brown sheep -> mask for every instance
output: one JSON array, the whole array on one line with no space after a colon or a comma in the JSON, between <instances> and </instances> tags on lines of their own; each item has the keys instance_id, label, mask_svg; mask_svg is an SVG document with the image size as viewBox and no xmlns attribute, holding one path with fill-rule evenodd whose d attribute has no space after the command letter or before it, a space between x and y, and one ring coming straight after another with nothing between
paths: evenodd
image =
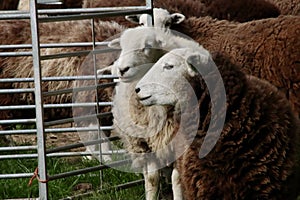
<instances>
[{"instance_id":1,"label":"brown sheep","mask_svg":"<svg viewBox=\"0 0 300 200\"><path fill-rule=\"evenodd\" d=\"M81 8L83 3L83 0L64 0L63 2L64 8Z\"/></svg>"},{"instance_id":2,"label":"brown sheep","mask_svg":"<svg viewBox=\"0 0 300 200\"><path fill-rule=\"evenodd\" d=\"M117 7L126 6L138 6L145 5L145 1L143 0L138 0L120 1L115 1L97 0L83 0L83 2L82 7L85 8L106 7L114 7L119 6ZM111 20L115 21L120 24L127 27L135 27L136 25L128 21L123 17L125 16L120 16L118 17L113 17L101 18L101 20Z\"/></svg>"},{"instance_id":3,"label":"brown sheep","mask_svg":"<svg viewBox=\"0 0 300 200\"><path fill-rule=\"evenodd\" d=\"M62 3L63 4L44 4L38 3L37 6L38 9L59 9L76 8L81 8L83 3L82 0L63 0ZM19 4L18 5L18 10L29 10L29 0L18 0Z\"/></svg>"},{"instance_id":4,"label":"brown sheep","mask_svg":"<svg viewBox=\"0 0 300 200\"><path fill-rule=\"evenodd\" d=\"M41 23L39 27L41 43L59 43L88 42L92 41L91 20L84 20L82 21L75 21L48 23ZM80 75L93 75L93 65L89 62L93 59L87 59L86 55L55 59L45 60L41 61L41 71L43 77L75 76ZM1 73L0 78L16 78L33 77L32 57L8 57L1 60L0 67ZM83 109L79 107L71 108L65 108L45 109L44 114L44 118L45 122L67 118L69 118L92 114L96 114L95 107L90 107ZM68 92L60 95L44 96L44 104L54 104L78 102L95 102L96 95L94 91L86 91L82 97L76 93ZM98 21L95 25L95 42L103 41L112 37L121 32L125 28L114 22L106 22ZM29 44L31 41L29 29L25 27L29 25L28 21L16 22L20 27L15 27L13 22L9 21L3 21L1 25L8 27L12 24L13 26L5 30L19 31L20 38L15 42L13 36L8 38L9 32L3 37L5 44L25 43ZM66 89L72 89L75 87L93 86L96 82L92 81L47 81L42 84L42 92L48 92ZM17 93L13 94L1 94L0 105L23 105L34 104L34 97L32 93ZM34 118L35 114L34 110L29 110L25 112L21 110L8 110L1 113L0 120ZM71 48L41 48L41 55L50 55L69 52L75 52L87 50L91 50L91 47L73 47ZM114 87L98 88L98 101L103 102L110 102ZM116 54L101 54L97 55L97 67L104 65L110 65L116 58ZM34 88L33 83L23 82L17 82L13 83L0 83L0 88L4 89L19 88ZM101 126L108 126L112 125L112 115L107 115L100 119ZM91 125L92 121L75 121L75 126L86 126ZM99 112L106 112L110 111L110 106L99 107ZM101 150L105 151L108 150L109 143L105 143ZM102 79L98 84L112 82L112 80ZM111 160L110 156L102 156L105 162ZM91 139L84 135L80 135L82 140ZM88 146L87 151L92 150L98 147ZM11 127L2 126L1 129L8 129ZM107 131L103 132L107 135L111 134ZM97 139L92 134L93 140ZM4 42L1 37L0 41Z\"/></svg>"},{"instance_id":5,"label":"brown sheep","mask_svg":"<svg viewBox=\"0 0 300 200\"><path fill-rule=\"evenodd\" d=\"M88 42L92 41L92 34L89 20L84 20L82 21L74 21L64 22L46 23L40 24L40 39L41 43L51 43L55 42L59 43L64 42ZM77 76L80 72L80 66L85 60L87 56L76 56L72 57L46 60L42 61L42 76ZM9 57L2 59L0 64L1 78L16 78L33 77L32 57ZM96 41L103 41L121 32L125 28L115 23L109 22L98 22L95 26L95 37ZM33 94L27 93L20 94L2 94L1 105L34 104ZM50 81L42 83L43 92L55 91L63 89L74 88L73 81ZM67 117L72 117L72 110L67 108L63 109L58 108L45 111L45 119L46 121L59 119ZM70 48L45 48L41 49L41 54L44 55L56 54L66 52L89 50L91 50L91 47L74 47ZM44 103L72 103L72 93L66 93L66 94L44 97ZM29 29L25 28L29 25L28 21L21 24L19 20L18 24L20 38L25 39L22 41L18 41L17 43L30 43L31 41ZM33 117L32 113L15 111L11 111L7 112L1 112L0 119L8 119L30 117L25 114L28 114ZM14 83L1 83L0 88L34 88L33 83L21 82ZM3 21L0 26L8 26L13 25L13 28L5 30L12 30L14 33L17 29L12 21ZM13 37L7 37L7 35L0 35L5 37L5 44L14 44L15 42ZM112 60L101 57L101 64L111 64ZM104 96L100 96L100 100L105 101L111 101L105 94ZM0 41L3 41L1 37Z\"/></svg>"},{"instance_id":6,"label":"brown sheep","mask_svg":"<svg viewBox=\"0 0 300 200\"><path fill-rule=\"evenodd\" d=\"M0 10L17 10L19 2L19 0L4 0L0 1Z\"/></svg>"},{"instance_id":7,"label":"brown sheep","mask_svg":"<svg viewBox=\"0 0 300 200\"><path fill-rule=\"evenodd\" d=\"M3 20L2 22L1 20L1 25L2 31L0 37L0 44L2 45L19 44L31 44L31 33L30 24L29 20ZM41 30L46 30L50 32L41 32L41 43L51 42L49 41L57 42L65 40L65 38L61 38L62 35L69 36L70 36L74 35L70 32L66 31L66 27L63 25L69 26L73 24L78 24L80 23L73 22L69 22L70 25L68 25L68 22L63 22L55 23L55 22L49 25L46 23L40 23L39 26ZM86 26L87 26L88 22L85 22ZM53 34L48 34L51 32ZM81 41L79 40L77 39L77 41ZM0 50L3 51L3 49Z\"/></svg>"},{"instance_id":8,"label":"brown sheep","mask_svg":"<svg viewBox=\"0 0 300 200\"><path fill-rule=\"evenodd\" d=\"M240 1L230 0L212 0L214 1L206 0L181 0L177 1L167 0L154 0L154 6L163 8L168 10L171 12L178 12L183 14L187 17L197 17L210 16L213 18L224 19L228 20L241 22L250 21L256 19L260 19L273 17L277 17L280 13L276 7L270 3L263 0L244 0Z\"/></svg>"},{"instance_id":9,"label":"brown sheep","mask_svg":"<svg viewBox=\"0 0 300 200\"><path fill-rule=\"evenodd\" d=\"M279 8L281 14L286 15L300 15L300 0L266 0L269 2L273 4Z\"/></svg>"},{"instance_id":10,"label":"brown sheep","mask_svg":"<svg viewBox=\"0 0 300 200\"><path fill-rule=\"evenodd\" d=\"M229 57L232 62L242 66L243 71L257 77L267 80L284 92L291 103L294 111L300 116L300 41L299 37L300 29L300 16L281 16L277 18L266 19L243 23L235 23L223 20L220 21L209 17L189 18L178 25L175 29L189 36L198 42L211 52L218 51Z\"/></svg>"},{"instance_id":11,"label":"brown sheep","mask_svg":"<svg viewBox=\"0 0 300 200\"><path fill-rule=\"evenodd\" d=\"M299 119L294 115L288 102L282 93L270 83L252 76L248 76L220 55L216 55L212 58L218 63L223 63L216 67L211 57L206 55L205 51L184 48L176 49L165 55L155 64L137 84L136 93L142 104L146 106L166 106L169 110L173 110L174 127L173 137L174 151L183 155L175 163L178 171L183 193L186 200L202 199L206 200L221 199L227 200L238 199L295 199L297 190L292 190L298 186L294 181L299 183L300 179L293 174L297 168L296 155L296 149L300 138ZM207 132L210 132L209 143L217 143L211 151L205 145L203 149L206 153L201 152ZM222 127L217 122L210 124L216 116L220 117L226 108L226 119ZM226 92L226 99L220 95L222 89L220 85L224 85ZM218 104L222 100L226 101L224 108ZM218 107L215 113L212 109L212 104ZM197 113L200 113L200 121L196 120ZM197 134L193 133L196 128ZM196 96L198 101L194 102ZM190 91L189 86L194 93Z\"/></svg>"},{"instance_id":12,"label":"brown sheep","mask_svg":"<svg viewBox=\"0 0 300 200\"><path fill-rule=\"evenodd\" d=\"M223 19L234 21L243 22L267 18L276 17L280 15L279 9L274 5L266 0L244 0L240 1L230 0L231 1L225 0L200 0L204 5L205 11L207 16L211 16L212 18Z\"/></svg>"},{"instance_id":13,"label":"brown sheep","mask_svg":"<svg viewBox=\"0 0 300 200\"><path fill-rule=\"evenodd\" d=\"M208 1L188 0L154 0L153 3L154 7L167 9L170 13L180 13L188 17L212 16L213 18L224 19L243 22L252 20L265 18L276 17L280 14L279 10L272 4L263 0L254 0L233 1L219 0L212 3ZM126 6L135 6L146 5L144 0L111 1L99 0L84 0L83 7L87 8L94 7L103 7ZM129 23L121 17L117 18L112 18L119 23L128 27L132 27L132 24Z\"/></svg>"}]
</instances>

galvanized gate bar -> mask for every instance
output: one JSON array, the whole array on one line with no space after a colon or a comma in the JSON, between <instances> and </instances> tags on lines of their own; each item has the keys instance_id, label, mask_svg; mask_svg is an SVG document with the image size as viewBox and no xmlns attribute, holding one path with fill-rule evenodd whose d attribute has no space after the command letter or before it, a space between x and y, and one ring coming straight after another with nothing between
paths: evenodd
<instances>
[{"instance_id":1,"label":"galvanized gate bar","mask_svg":"<svg viewBox=\"0 0 300 200\"><path fill-rule=\"evenodd\" d=\"M34 119L23 119L9 120L0 120L0 125L3 124L9 124L24 123L35 123L36 121L35 117Z\"/></svg>"},{"instance_id":2,"label":"galvanized gate bar","mask_svg":"<svg viewBox=\"0 0 300 200\"><path fill-rule=\"evenodd\" d=\"M3 56L8 57L24 56L32 56L32 53L30 52L0 52L0 57L5 57Z\"/></svg>"},{"instance_id":3,"label":"galvanized gate bar","mask_svg":"<svg viewBox=\"0 0 300 200\"><path fill-rule=\"evenodd\" d=\"M24 150L36 150L37 148L36 144L35 146L23 146L9 147L0 147L0 151L9 151Z\"/></svg>"},{"instance_id":4,"label":"galvanized gate bar","mask_svg":"<svg viewBox=\"0 0 300 200\"><path fill-rule=\"evenodd\" d=\"M128 160L117 161L110 163L106 165L102 165L91 167L86 168L72 171L63 173L50 176L48 178L49 181L58 179L67 177L72 176L78 175L95 171L99 171L104 169L117 167L120 166L131 163L131 161L130 159L126 159Z\"/></svg>"},{"instance_id":5,"label":"galvanized gate bar","mask_svg":"<svg viewBox=\"0 0 300 200\"><path fill-rule=\"evenodd\" d=\"M33 176L33 173L18 173L14 174L3 174L5 175L0 174L0 179L7 179L22 178L29 178Z\"/></svg>"},{"instance_id":6,"label":"galvanized gate bar","mask_svg":"<svg viewBox=\"0 0 300 200\"><path fill-rule=\"evenodd\" d=\"M94 76L88 75L84 76L74 76L50 77L42 77L42 81L66 81L83 80L94 80ZM7 78L3 79L0 79L0 82L33 82L34 80L34 78ZM113 75L106 75L102 74L104 75L98 75L97 78L100 79L112 79L119 78Z\"/></svg>"},{"instance_id":7,"label":"galvanized gate bar","mask_svg":"<svg viewBox=\"0 0 300 200\"><path fill-rule=\"evenodd\" d=\"M34 92L34 89L31 89L27 88L29 89L23 88L25 89L0 89L0 94L9 93L30 93Z\"/></svg>"},{"instance_id":8,"label":"galvanized gate bar","mask_svg":"<svg viewBox=\"0 0 300 200\"><path fill-rule=\"evenodd\" d=\"M36 116L37 143L38 147L37 151L38 153L38 161L39 175L41 180L47 180L46 154L45 140L44 121L43 99L42 92L41 66L40 58L39 35L38 23L37 10L37 4L36 0L30 0L30 22L31 26L32 44L33 63L34 71L35 98ZM39 199L44 200L48 200L48 186L47 182L43 183L39 181Z\"/></svg>"},{"instance_id":9,"label":"galvanized gate bar","mask_svg":"<svg viewBox=\"0 0 300 200\"><path fill-rule=\"evenodd\" d=\"M125 16L126 15L138 14L149 13L150 15L151 11L150 8L145 7L145 9L137 10L123 10L112 12L97 13L93 13L81 15L82 14L77 15L55 16L41 17L39 18L40 22L53 22L57 21L74 20L80 20L93 18L100 17L111 17L123 15Z\"/></svg>"},{"instance_id":10,"label":"galvanized gate bar","mask_svg":"<svg viewBox=\"0 0 300 200\"><path fill-rule=\"evenodd\" d=\"M79 127L72 127L70 128L58 128L48 129L44 129L44 133L53 133L70 132L81 132L92 131L96 131L99 129L97 128ZM0 131L0 135L3 134L3 135L16 134L35 134L39 132L35 129L24 129L22 130L4 130ZM105 130L111 130L114 128L111 126L100 126L100 129L104 131Z\"/></svg>"},{"instance_id":11,"label":"galvanized gate bar","mask_svg":"<svg viewBox=\"0 0 300 200\"><path fill-rule=\"evenodd\" d=\"M58 108L75 107L80 107L84 106L88 107L95 106L98 104L100 106L112 106L112 102L97 102L99 103L93 102L89 102L91 103L71 103L53 104L44 104L44 108ZM22 105L18 106L14 105L15 106L2 106L1 105L0 110L17 109L34 109L35 107L35 105Z\"/></svg>"},{"instance_id":12,"label":"galvanized gate bar","mask_svg":"<svg viewBox=\"0 0 300 200\"><path fill-rule=\"evenodd\" d=\"M0 110L25 109L36 109L36 119L20 119L0 120L0 125L36 123L36 129L11 130L1 130L0 135L25 134L37 134L37 145L30 146L4 147L0 147L0 152L13 151L25 151L20 154L0 155L0 160L6 159L23 158L31 159L38 158L39 177L42 181L47 179L46 157L82 156L91 154L87 152L67 152L67 150L80 147L97 144L110 140L111 141L119 139L118 137L103 138L82 143L66 145L52 149L46 150L45 143L45 133L78 132L112 130L112 126L53 128L45 128L45 126L57 125L58 123L70 122L70 119L66 119L47 122L43 121L44 109L80 107L85 106L112 106L112 102L91 102L81 103L43 104L43 97L93 89L98 89L102 87L112 86L116 83L103 84L103 85L96 84L90 87L70 88L42 93L41 86L44 81L64 81L87 80L95 80L95 83L102 78L116 79L117 77L110 75L97 75L95 65L94 66L94 76L78 76L56 77L41 77L41 60L46 59L53 59L81 55L87 55L87 52L96 55L96 54L115 50L109 49L94 50L96 46L108 45L108 42L96 42L93 36L93 42L62 43L40 44L38 23L56 21L90 19L96 17L108 17L132 14L140 14L144 13L153 14L153 6L151 0L146 0L146 6L93 8L81 9L66 9L36 10L37 0L30 0L30 12L11 11L1 12L0 19L30 19L32 44L24 44L0 45L0 49L6 49L13 52L0 52L0 57L29 56L33 56L34 77L30 78L10 78L0 79L0 83L11 82L34 82L34 86L27 88L0 89L0 94L23 93L34 93L35 99L35 105L12 105L0 106ZM113 162L111 166L99 166L77 170L50 176L50 180L54 180L62 178L105 169L111 167L131 163L127 160L121 160L123 161ZM69 52L51 55L40 55L40 48L60 48L62 47L92 47L94 51L87 51ZM30 178L34 173L19 173L17 174L0 174L0 179L11 178ZM39 199L48 199L48 187L47 183L39 183ZM94 151L92 155L109 155L117 152L123 154L125 150L113 150L104 153ZM68 14L64 16L38 16L38 14ZM127 183L123 185L116 186L116 188L125 188L135 183ZM15 49L28 49L32 47L32 51L28 51L14 52ZM100 120L102 115L98 110L95 116ZM153 18L149 17L148 22L153 24ZM36 149L38 153L31 153ZM105 113L105 115L111 115L111 113ZM143 181L136 181L140 183Z\"/></svg>"},{"instance_id":13,"label":"galvanized gate bar","mask_svg":"<svg viewBox=\"0 0 300 200\"><path fill-rule=\"evenodd\" d=\"M90 42L73 42L71 43L49 43L45 44L41 43L40 46L40 48L58 48L75 47L92 47L93 44ZM32 48L32 45L30 44L16 44L12 45L6 44L8 45L0 45L0 49L27 49ZM95 42L96 46L108 46L106 45L110 42ZM5 52L2 54L0 55L5 56Z\"/></svg>"},{"instance_id":14,"label":"galvanized gate bar","mask_svg":"<svg viewBox=\"0 0 300 200\"><path fill-rule=\"evenodd\" d=\"M100 119L104 117L108 117L112 116L112 113L110 112L102 112L98 114L96 114L86 115L78 117L68 118L63 119L59 120L50 121L44 122L44 126L50 126L62 124L69 123L71 123L77 120L77 121L82 120L88 120L97 118Z\"/></svg>"},{"instance_id":15,"label":"galvanized gate bar","mask_svg":"<svg viewBox=\"0 0 300 200\"><path fill-rule=\"evenodd\" d=\"M146 6L132 6L128 7L115 7L97 8L93 8L71 9L52 9L48 10L48 9L39 10L39 14L43 15L44 14L71 14L68 16L58 16L44 17L40 17L41 22L51 22L56 21L75 20L88 19L96 17L110 17L123 15L134 14L141 14L146 13L151 14L152 12L150 7ZM15 19L29 19L31 15L27 13L29 12L19 11L4 11L6 12L1 12L0 19L0 20ZM84 13L84 15L81 15L77 13ZM73 16L74 18L71 17Z\"/></svg>"},{"instance_id":16,"label":"galvanized gate bar","mask_svg":"<svg viewBox=\"0 0 300 200\"><path fill-rule=\"evenodd\" d=\"M99 152L93 151L95 152L63 152L47 154L46 158L47 157L62 157L79 156L90 156L91 154L91 153L96 156L96 155L100 155ZM36 153L34 154L16 154L0 155L0 160L11 159L34 159L38 158L38 154ZM119 154L123 154L127 152L123 150L113 150L113 151L102 153L101 155L110 155L118 153Z\"/></svg>"}]
</instances>

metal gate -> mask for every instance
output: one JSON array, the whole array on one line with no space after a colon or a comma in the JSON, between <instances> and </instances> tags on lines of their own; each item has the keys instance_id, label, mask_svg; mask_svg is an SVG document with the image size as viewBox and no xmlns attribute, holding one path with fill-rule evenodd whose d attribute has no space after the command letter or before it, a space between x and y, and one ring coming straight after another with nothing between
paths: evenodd
<instances>
[{"instance_id":1,"label":"metal gate","mask_svg":"<svg viewBox=\"0 0 300 200\"><path fill-rule=\"evenodd\" d=\"M116 136L102 138L102 131L112 131L112 125L87 126L87 124L76 126L74 122L79 119L94 117L99 120L106 117L112 117L110 112L100 112L103 106L110 107L112 102L99 102L98 89L110 87L115 84L110 80L117 77L107 74L97 75L97 60L95 55L111 51L107 46L107 42L95 41L95 18L108 17L122 15L147 13L152 15L152 0L145 0L145 6L97 8L63 9L53 9L37 10L37 0L30 0L30 12L16 11L0 11L0 24L5 20L25 21L29 19L31 43L27 43L18 40L18 32L14 32L16 39L13 44L7 44L5 40L0 42L0 70L2 74L0 78L0 113L0 138L1 142L0 151L0 161L18 159L24 159L37 160L37 168L29 172L1 173L0 179L24 179L29 180L38 179L39 196L33 198L45 199L49 198L48 182L50 181L100 170L101 175L110 167L128 164L129 160L113 161L106 165L101 161L103 154L121 154L125 152L121 149L116 149L109 152L102 152L101 144L109 140L119 140ZM70 20L90 20L91 36L91 41L64 42L44 43L40 42L40 26L45 23L52 22L62 22ZM86 168L78 169L57 174L48 174L49 166L47 166L47 157L54 157L90 156L90 154L82 149L73 152L69 150L95 144L100 145L98 150L92 153L100 156L100 164ZM94 68L91 74L80 74L65 76L43 76L43 69L48 60L55 60L60 63L60 59L83 56L91 55L91 61ZM84 141L78 141L64 145L51 148L46 147L47 138L56 137L62 133L75 133L95 131L100 138ZM23 58L32 57L32 76L14 77L12 72L22 74L18 68L9 70L6 77L5 67L10 64L9 59L18 58L22 70ZM85 92L95 90L95 98L90 102L70 101L70 94L78 92ZM55 84L73 82L77 81L79 86L75 88L68 87L57 90L47 90L48 82ZM11 138L20 137L29 135L36 136L36 143L25 142L29 144L20 143L11 145ZM70 116L70 110L75 107L80 112L80 108L93 107L96 113L86 113L82 116ZM124 188L140 184L144 180L140 180L114 186ZM61 100L55 103L44 99L55 99L59 95L65 97L68 101ZM45 119L49 111L55 116L62 115L59 119L51 120L51 117ZM93 81L94 85L81 85L79 84ZM74 47L84 47L84 50L74 51ZM71 49L66 52L59 52L60 48ZM51 54L52 49L58 49L56 54ZM62 124L68 124L68 127L61 127ZM11 197L3 195L6 199ZM95 48L102 45L101 49ZM99 80L105 81L99 84ZM44 53L49 50L48 54Z\"/></svg>"}]
</instances>

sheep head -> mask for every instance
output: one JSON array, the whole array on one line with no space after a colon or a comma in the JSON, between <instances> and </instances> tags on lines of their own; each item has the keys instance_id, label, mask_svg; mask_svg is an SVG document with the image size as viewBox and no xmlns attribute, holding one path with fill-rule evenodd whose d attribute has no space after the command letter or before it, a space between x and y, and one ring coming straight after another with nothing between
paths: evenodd
<instances>
[{"instance_id":1,"label":"sheep head","mask_svg":"<svg viewBox=\"0 0 300 200\"><path fill-rule=\"evenodd\" d=\"M175 105L179 101L184 101L191 97L186 96L193 94L193 89L190 84L189 79L198 76L199 74L203 75L208 73L211 69L212 60L209 52L204 49L199 50L195 51L194 49L183 48L173 50L168 53L161 58L138 83L136 87L136 92L141 103L146 106L153 105Z\"/></svg>"},{"instance_id":2,"label":"sheep head","mask_svg":"<svg viewBox=\"0 0 300 200\"><path fill-rule=\"evenodd\" d=\"M184 48L180 49L174 49L162 57L137 84L135 90L140 101L144 106L159 105L169 105L174 106L174 113L181 116L181 124L187 121L192 121L194 117L193 113L200 111L200 103L202 108L207 109L211 108L210 120L208 129L202 145L199 152L199 158L203 158L212 150L219 138L225 121L226 111L226 94L223 80L209 52L203 48L193 49ZM211 103L201 102L202 94L210 96ZM181 130L184 132L188 129L188 125ZM194 125L199 124L195 122Z\"/></svg>"},{"instance_id":3,"label":"sheep head","mask_svg":"<svg viewBox=\"0 0 300 200\"><path fill-rule=\"evenodd\" d=\"M136 27L138 28L128 29L122 34L120 38L113 40L109 43L109 47L114 48L121 48L120 56L118 60L115 64L117 69L117 74L123 82L129 82L140 79L152 66L165 52L161 47L161 41L157 40L156 35L157 29L144 27Z\"/></svg>"},{"instance_id":4,"label":"sheep head","mask_svg":"<svg viewBox=\"0 0 300 200\"><path fill-rule=\"evenodd\" d=\"M153 11L154 23L154 27L163 28L169 28L174 24L178 24L185 20L185 16L183 14L177 13L170 14L167 10L160 8L154 8ZM148 25L147 24L147 20L148 14L142 14L140 15L129 15L125 17L130 22L144 26Z\"/></svg>"}]
</instances>

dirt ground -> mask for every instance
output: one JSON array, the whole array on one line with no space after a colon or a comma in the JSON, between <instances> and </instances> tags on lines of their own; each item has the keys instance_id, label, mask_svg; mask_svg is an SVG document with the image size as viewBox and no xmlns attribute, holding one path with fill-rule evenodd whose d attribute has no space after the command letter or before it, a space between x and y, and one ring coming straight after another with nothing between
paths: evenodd
<instances>
[{"instance_id":1,"label":"dirt ground","mask_svg":"<svg viewBox=\"0 0 300 200\"><path fill-rule=\"evenodd\" d=\"M67 132L65 133L47 133L46 136L46 146L47 148L64 146L64 145L77 143L80 142L80 138L77 132ZM11 136L12 144L15 145L25 145L23 144L30 145L36 145L37 143L37 135L21 134L23 135L13 135ZM72 127L72 123L68 123L63 125L51 127L52 128L65 128ZM78 151L86 148L82 148L80 149L75 149Z\"/></svg>"}]
</instances>

